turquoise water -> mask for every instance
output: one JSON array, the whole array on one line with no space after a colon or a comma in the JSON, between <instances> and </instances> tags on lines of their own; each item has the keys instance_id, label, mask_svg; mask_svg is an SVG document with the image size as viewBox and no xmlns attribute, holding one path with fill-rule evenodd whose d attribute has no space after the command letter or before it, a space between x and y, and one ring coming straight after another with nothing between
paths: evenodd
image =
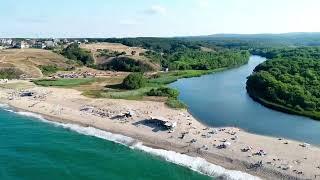
<instances>
[{"instance_id":1,"label":"turquoise water","mask_svg":"<svg viewBox=\"0 0 320 180\"><path fill-rule=\"evenodd\" d=\"M146 153L131 149L125 146L94 137L84 135L50 124L42 122L36 119L20 115L0 109L0 180L18 179L29 180L44 179L48 180L67 179L71 180L88 179L99 179L122 180L132 179L143 180L161 180L165 179L172 180L206 180L213 179L186 168L165 161L159 158Z\"/></svg>"},{"instance_id":2,"label":"turquoise water","mask_svg":"<svg viewBox=\"0 0 320 180\"><path fill-rule=\"evenodd\" d=\"M179 89L180 93L180 99L187 104L191 113L201 121L211 126L236 126L251 132L264 135L282 137L308 142L313 144L320 145L320 121L316 121L306 117L291 115L269 109L252 100L248 95L245 88L246 77L250 75L255 67L266 59L258 56L252 56L250 59L248 64L235 69L228 70L226 71L194 78L178 80L170 86Z\"/></svg>"}]
</instances>

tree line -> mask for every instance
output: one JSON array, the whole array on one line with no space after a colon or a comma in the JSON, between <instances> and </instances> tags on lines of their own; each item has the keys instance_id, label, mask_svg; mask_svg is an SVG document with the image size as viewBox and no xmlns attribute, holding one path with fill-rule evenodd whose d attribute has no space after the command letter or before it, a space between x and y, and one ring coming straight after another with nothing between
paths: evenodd
<instances>
[{"instance_id":1,"label":"tree line","mask_svg":"<svg viewBox=\"0 0 320 180\"><path fill-rule=\"evenodd\" d=\"M150 50L143 54L151 60L151 61L160 65L164 68L168 68L171 70L209 70L226 67L232 67L241 65L247 62L249 58L249 52L245 50L231 50L224 48L220 48L210 44L203 42L198 42L173 38L119 38L121 39L114 38L109 39L104 39L105 42L121 43L128 46L135 46L144 48ZM200 48L206 47L212 50L210 51L204 51Z\"/></svg>"},{"instance_id":2,"label":"tree line","mask_svg":"<svg viewBox=\"0 0 320 180\"><path fill-rule=\"evenodd\" d=\"M256 67L253 74L248 77L247 84L247 89L249 94L258 98L260 98L272 103L283 106L291 110L300 114L304 114L313 117L317 115L320 110L320 48L316 47L301 47L299 48L295 48L275 49L260 51L260 55L264 55L270 59Z\"/></svg>"}]
</instances>

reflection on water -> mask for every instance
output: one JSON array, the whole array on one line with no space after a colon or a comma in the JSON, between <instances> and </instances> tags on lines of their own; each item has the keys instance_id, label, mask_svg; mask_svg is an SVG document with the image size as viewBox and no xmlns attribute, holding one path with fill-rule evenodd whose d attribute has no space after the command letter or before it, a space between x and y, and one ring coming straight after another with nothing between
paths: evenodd
<instances>
[{"instance_id":1,"label":"reflection on water","mask_svg":"<svg viewBox=\"0 0 320 180\"><path fill-rule=\"evenodd\" d=\"M246 79L252 72L255 67L266 59L258 56L251 56L248 64L235 69L228 70L226 71L195 78L181 79L169 86L179 89L180 93L180 99L188 105L189 109L193 115L206 124L213 126L235 126L257 134L273 136L279 136L320 145L320 121L316 121L305 117L292 115L287 114L269 109L252 100L248 95L245 88Z\"/></svg>"}]
</instances>

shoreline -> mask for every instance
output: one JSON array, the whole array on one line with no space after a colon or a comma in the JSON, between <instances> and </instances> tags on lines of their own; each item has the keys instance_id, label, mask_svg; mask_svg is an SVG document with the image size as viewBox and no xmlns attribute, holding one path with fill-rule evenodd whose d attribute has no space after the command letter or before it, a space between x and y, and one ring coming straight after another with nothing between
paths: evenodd
<instances>
[{"instance_id":1,"label":"shoreline","mask_svg":"<svg viewBox=\"0 0 320 180\"><path fill-rule=\"evenodd\" d=\"M251 90L248 89L248 87L246 87L247 93L253 100L270 109L285 113L298 116L302 116L308 118L309 118L316 121L320 121L320 116L307 111L303 112L297 111L289 107L287 107L283 105L274 103L260 97L256 95L256 93Z\"/></svg>"},{"instance_id":2,"label":"shoreline","mask_svg":"<svg viewBox=\"0 0 320 180\"><path fill-rule=\"evenodd\" d=\"M143 143L142 145L148 148L151 148L155 150L163 150L180 154L181 155L186 155L192 158L201 158L209 163L211 163L216 166L219 166L212 162L216 162L225 161L231 165L224 164L223 168L230 167L230 168L235 167L231 164L238 163L243 163L243 162L236 160L220 156L214 156L209 157L210 154L204 154L208 157L206 158L198 156L202 153L195 152L198 150L196 149L188 149L188 152L182 151L181 148L183 147L174 146L170 142L170 144L164 141L156 144L146 138L140 137L132 137L127 135L127 133L123 132L120 133L116 131L108 130L93 126L89 124L84 124L67 119L63 119L56 117L48 115L30 111L12 106L10 104L10 109L13 109L13 113L16 113L23 116L27 116L32 118L39 119L44 118L46 124L47 123L51 123L58 126L62 126L64 128L70 129L74 131L72 128L63 125L78 125L84 128L91 127L103 131L107 133L111 133L116 136L120 135L132 139L136 143ZM126 146L126 147L141 151L147 153L149 153L145 151L140 149L134 148L134 142L132 147L129 142L129 144L119 142L116 140L104 139L109 141ZM187 166L169 161L169 162L185 167L197 172L205 175L210 176L211 175L200 171ZM245 173L239 169L231 170L225 169L228 171L239 171L239 173ZM31 113L37 116L24 115L19 113ZM161 158L162 160L167 161L164 157L160 157L159 155L154 155ZM150 153L149 154L153 155L155 154ZM225 177L223 174L221 177ZM37 117L39 115L42 117ZM101 138L96 136L94 137ZM170 146L170 148L167 147ZM250 175L252 174L247 174Z\"/></svg>"},{"instance_id":3,"label":"shoreline","mask_svg":"<svg viewBox=\"0 0 320 180\"><path fill-rule=\"evenodd\" d=\"M11 100L6 99L13 90L0 89L1 101L2 102L20 110L39 114L51 121L63 123L71 123L81 125L85 127L93 127L101 130L134 138L149 147L173 151L193 157L200 157L205 159L209 162L232 170L237 170L267 179L303 179L312 178L317 174L317 170L311 162L316 162L320 164L320 159L318 155L320 149L312 146L305 148L299 147L300 142L289 140L277 140L276 138L263 136L249 133L236 128L229 127L223 128L209 128L218 132L209 138L203 138L202 133L208 135L208 127L196 120L191 114L184 110L176 110L170 109L162 103L145 101L111 100L113 99L92 99L81 96L79 91L67 89L48 88L36 87L31 90L40 93L45 91L52 92L47 94L46 100L42 101L26 97L21 97ZM84 114L78 109L84 104L89 104L101 108L107 108L111 111L118 110L122 108L133 109L138 113L137 117L127 120L129 122L120 122L114 119L97 117L90 114ZM178 122L178 128L173 134L166 131L159 131L155 132L149 126L142 124L134 125L150 115L162 115ZM288 171L277 168L278 164L284 167L290 165L281 165L287 162L292 163L295 159L301 160L305 156L309 156L307 162L302 162L295 168L304 170L308 165L308 170L300 175L293 173L291 167ZM253 152L259 149L266 149L269 155L263 156L254 156L250 155L251 150L247 153L239 150L247 146L253 146ZM221 144L223 139L227 139L231 142L231 146L225 149L218 149L217 145ZM265 163L263 166L254 170L247 167L261 160ZM63 113L59 114L52 113L58 107L62 109ZM180 139L181 133L189 132L185 138ZM187 143L193 139L198 139L197 143ZM235 137L230 132L237 134L237 140L230 140ZM184 124L191 121L192 126ZM288 141L289 143L285 145L283 141ZM271 159L281 159L274 162ZM207 145L207 149L202 147ZM289 148L292 152L288 153ZM267 163L271 161L272 165Z\"/></svg>"}]
</instances>

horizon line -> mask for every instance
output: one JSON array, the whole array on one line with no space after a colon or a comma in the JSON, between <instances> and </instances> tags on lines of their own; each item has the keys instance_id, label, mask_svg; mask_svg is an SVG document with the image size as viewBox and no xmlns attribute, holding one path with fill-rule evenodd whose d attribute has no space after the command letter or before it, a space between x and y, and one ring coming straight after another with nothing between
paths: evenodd
<instances>
[{"instance_id":1,"label":"horizon line","mask_svg":"<svg viewBox=\"0 0 320 180\"><path fill-rule=\"evenodd\" d=\"M208 36L225 35L270 35L277 35L296 34L320 34L320 32L282 32L278 33L217 33L209 34L191 35L187 35L167 36L120 36L100 37L80 36L68 37L66 36L58 37L17 37L19 36L13 37L2 37L0 36L1 39L10 39L8 38L17 39L86 39L108 39L115 38L119 39L124 38L175 38L194 37L204 37Z\"/></svg>"}]
</instances>

